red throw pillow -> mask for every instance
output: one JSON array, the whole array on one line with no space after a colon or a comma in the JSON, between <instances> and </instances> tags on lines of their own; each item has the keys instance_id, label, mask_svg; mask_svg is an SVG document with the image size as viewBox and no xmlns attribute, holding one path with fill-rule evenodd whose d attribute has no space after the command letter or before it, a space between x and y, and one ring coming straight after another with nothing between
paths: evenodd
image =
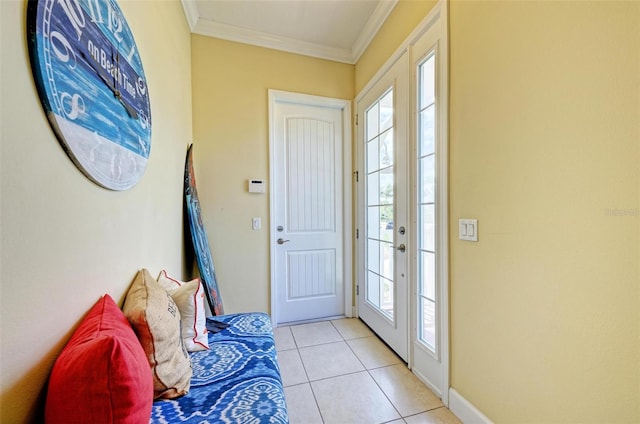
<instances>
[{"instance_id":1,"label":"red throw pillow","mask_svg":"<svg viewBox=\"0 0 640 424\"><path fill-rule=\"evenodd\" d=\"M104 295L91 309L81 323L55 362L50 378L46 402L45 418L47 423L93 423L149 423L153 399L153 380L150 368L143 349L125 316L109 295Z\"/></svg>"}]
</instances>

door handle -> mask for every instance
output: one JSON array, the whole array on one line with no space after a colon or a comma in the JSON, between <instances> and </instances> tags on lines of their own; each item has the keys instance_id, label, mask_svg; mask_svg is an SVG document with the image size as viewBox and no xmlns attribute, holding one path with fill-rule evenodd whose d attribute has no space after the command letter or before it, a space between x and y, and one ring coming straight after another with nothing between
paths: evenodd
<instances>
[{"instance_id":1,"label":"door handle","mask_svg":"<svg viewBox=\"0 0 640 424\"><path fill-rule=\"evenodd\" d=\"M397 248L397 250L403 253L406 251L406 247L405 244L400 244Z\"/></svg>"},{"instance_id":2,"label":"door handle","mask_svg":"<svg viewBox=\"0 0 640 424\"><path fill-rule=\"evenodd\" d=\"M289 240L285 240L281 238L280 237L277 241L278 244L281 245L285 243L291 241Z\"/></svg>"}]
</instances>

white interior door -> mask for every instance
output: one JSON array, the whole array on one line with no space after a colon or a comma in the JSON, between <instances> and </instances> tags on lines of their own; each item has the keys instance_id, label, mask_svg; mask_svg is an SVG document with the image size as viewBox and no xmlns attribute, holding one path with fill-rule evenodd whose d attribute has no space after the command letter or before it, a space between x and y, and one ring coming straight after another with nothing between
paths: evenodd
<instances>
[{"instance_id":1,"label":"white interior door","mask_svg":"<svg viewBox=\"0 0 640 424\"><path fill-rule=\"evenodd\" d=\"M408 197L407 171L408 143L407 125L408 121L407 56L406 52L390 68L364 95L357 100L358 124L359 179L358 188L359 221L358 228L359 255L358 276L358 314L404 361L408 361L408 319L409 315L408 292L408 249L409 237L407 201Z\"/></svg>"},{"instance_id":2,"label":"white interior door","mask_svg":"<svg viewBox=\"0 0 640 424\"><path fill-rule=\"evenodd\" d=\"M345 250L345 232L344 211L351 211L344 201L343 172L343 150L345 143L343 118L348 103L310 96L296 95L276 92L271 94L271 146L272 160L271 173L273 184L272 192L271 241L273 305L276 324L317 319L345 315L345 281L351 284L351 278L346 277L345 256L351 257Z\"/></svg>"}]
</instances>

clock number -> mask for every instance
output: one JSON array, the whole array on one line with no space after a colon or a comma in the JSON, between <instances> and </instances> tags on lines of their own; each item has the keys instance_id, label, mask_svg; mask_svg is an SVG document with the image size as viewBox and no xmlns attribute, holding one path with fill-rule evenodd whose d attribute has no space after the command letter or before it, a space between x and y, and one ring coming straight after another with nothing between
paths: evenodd
<instances>
[{"instance_id":1,"label":"clock number","mask_svg":"<svg viewBox=\"0 0 640 424\"><path fill-rule=\"evenodd\" d=\"M89 10L89 14L90 12L92 22L97 23L104 23L99 2L99 0L88 0Z\"/></svg>"},{"instance_id":2,"label":"clock number","mask_svg":"<svg viewBox=\"0 0 640 424\"><path fill-rule=\"evenodd\" d=\"M138 77L138 79L136 83L136 88L138 95L143 96L146 94L146 84L143 78L142 77Z\"/></svg>"},{"instance_id":3,"label":"clock number","mask_svg":"<svg viewBox=\"0 0 640 424\"><path fill-rule=\"evenodd\" d=\"M107 21L108 29L111 31L118 42L122 42L123 41L121 33L123 29L122 19L116 11L112 8L110 3L108 3L108 17Z\"/></svg>"},{"instance_id":4,"label":"clock number","mask_svg":"<svg viewBox=\"0 0 640 424\"><path fill-rule=\"evenodd\" d=\"M76 93L72 95L66 92L61 95L60 99L62 103L62 109L67 117L71 120L77 119L80 114L85 112L85 108L84 101L80 95ZM70 110L67 110L66 104L70 102L71 108Z\"/></svg>"},{"instance_id":5,"label":"clock number","mask_svg":"<svg viewBox=\"0 0 640 424\"><path fill-rule=\"evenodd\" d=\"M50 34L51 46L56 56L61 62L65 63L69 62L70 58L73 57L74 61L71 67L72 69L75 68L76 63L76 59L74 51L72 47L66 38L63 34L57 31L52 31Z\"/></svg>"},{"instance_id":6,"label":"clock number","mask_svg":"<svg viewBox=\"0 0 640 424\"><path fill-rule=\"evenodd\" d=\"M141 128L146 129L149 127L149 120L147 116L140 113L139 116L139 121Z\"/></svg>"},{"instance_id":7,"label":"clock number","mask_svg":"<svg viewBox=\"0 0 640 424\"><path fill-rule=\"evenodd\" d=\"M82 30L85 26L85 19L83 11L80 5L78 0L58 0L58 2L61 6L76 31L79 41L82 34Z\"/></svg>"},{"instance_id":8,"label":"clock number","mask_svg":"<svg viewBox=\"0 0 640 424\"><path fill-rule=\"evenodd\" d=\"M132 61L132 59L135 53L135 45L132 45L131 48L130 52L128 53L126 57L128 62L131 63Z\"/></svg>"}]
</instances>

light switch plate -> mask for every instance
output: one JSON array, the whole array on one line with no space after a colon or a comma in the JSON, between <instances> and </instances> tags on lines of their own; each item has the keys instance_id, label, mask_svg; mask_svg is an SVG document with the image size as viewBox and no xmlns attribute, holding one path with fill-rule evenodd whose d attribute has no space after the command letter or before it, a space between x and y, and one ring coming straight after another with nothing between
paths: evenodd
<instances>
[{"instance_id":1,"label":"light switch plate","mask_svg":"<svg viewBox=\"0 0 640 424\"><path fill-rule=\"evenodd\" d=\"M478 226L477 219L459 219L459 240L471 241L478 242Z\"/></svg>"},{"instance_id":2,"label":"light switch plate","mask_svg":"<svg viewBox=\"0 0 640 424\"><path fill-rule=\"evenodd\" d=\"M253 230L257 230L261 229L261 218L259 217L253 217L252 220L252 228Z\"/></svg>"}]
</instances>

